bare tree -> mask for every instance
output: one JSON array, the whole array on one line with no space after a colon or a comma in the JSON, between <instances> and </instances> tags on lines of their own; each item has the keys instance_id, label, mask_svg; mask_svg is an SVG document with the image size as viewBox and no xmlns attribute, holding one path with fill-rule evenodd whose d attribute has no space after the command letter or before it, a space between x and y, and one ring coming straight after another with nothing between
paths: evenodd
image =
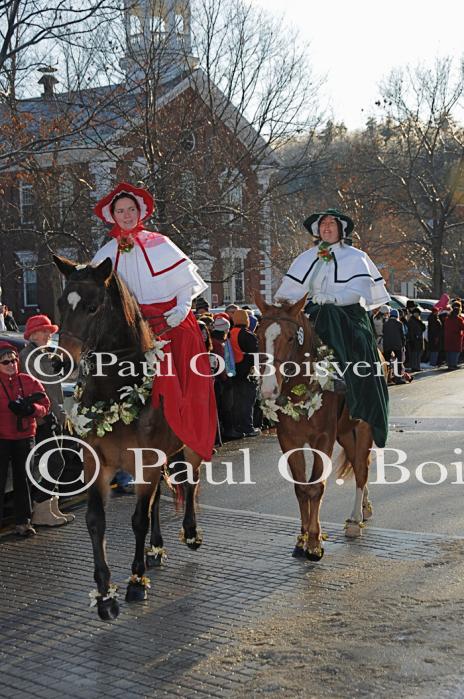
<instances>
[{"instance_id":1,"label":"bare tree","mask_svg":"<svg viewBox=\"0 0 464 699\"><path fill-rule=\"evenodd\" d=\"M384 118L372 135L371 150L378 172L377 181L383 177L381 195L392 213L410 225L414 221L415 233L411 239L431 258L431 290L436 297L443 292L445 254L457 249L464 227L461 208L464 203L464 129L456 120L456 108L462 104L464 92L464 67L462 63L455 72L451 59L439 59L431 69L422 67L394 72L382 86L382 100L377 103L384 113Z\"/></svg>"},{"instance_id":2,"label":"bare tree","mask_svg":"<svg viewBox=\"0 0 464 699\"><path fill-rule=\"evenodd\" d=\"M264 12L241 0L198 0L193 6L192 15L181 18L191 32L192 42L188 42L186 27L173 26L163 17L136 15L134 25L126 19L126 27L114 23L99 51L99 61L92 47L93 62L115 80L117 70L113 56L123 56L118 82L125 82L127 92L119 105L119 128L114 137L104 139L95 131L95 145L118 161L116 149L122 140L143 147L143 163L137 162L132 175L154 191L157 204L157 225L192 254L209 248L211 241L226 236L230 248L247 246L264 223L276 222L275 230L268 230L278 242L282 232L272 212L286 200L289 187L308 167L311 157L311 145L321 118L317 97L320 83L313 75L308 63L306 47L301 44L296 33L286 29ZM183 86L169 106L165 101L170 89L168 66L178 61L177 83ZM298 137L301 147L292 155L292 168L285 167L279 155ZM242 269L224 270L223 282L231 275L241 274Z\"/></svg>"},{"instance_id":3,"label":"bare tree","mask_svg":"<svg viewBox=\"0 0 464 699\"><path fill-rule=\"evenodd\" d=\"M27 101L19 102L15 89L11 107L5 97L3 108L9 110L0 132L0 170L8 171L20 162L23 173L34 180L35 193L45 192L38 233L48 240L58 232L80 236L79 230L64 230L62 221L55 218L41 170L61 172L58 156L85 148L100 152L131 178L151 188L157 200L157 225L175 238L191 254L210 250L212 241L225 234L230 248L249 246L265 220L269 235L281 232L271 230L272 212L286 198L288 186L308 167L312 140L321 118L317 106L318 81L312 76L303 47L292 33L242 0L197 0L191 16L181 17L190 26L166 25L166 17L145 14L148 7L152 13L158 4L142 3L126 3L124 11L105 24L104 32L94 31L109 6L94 2L98 11L71 29L68 37L61 43L51 29L42 47L56 50L61 62L57 76L67 90L50 96L47 109L27 109ZM298 136L302 147L293 156L293 169L283 167L279 155ZM20 38L17 51L11 39L9 60L11 65L25 56L32 61L32 54L18 49L26 43ZM169 103L165 100L173 84L183 86ZM242 269L224 269L224 279L241 273ZM167 68L172 64L177 68L176 79L171 82ZM76 191L85 194L89 187L78 184ZM40 66L43 56L33 57ZM260 265L272 265L270 257Z\"/></svg>"},{"instance_id":4,"label":"bare tree","mask_svg":"<svg viewBox=\"0 0 464 699\"><path fill-rule=\"evenodd\" d=\"M70 42L81 39L83 32L97 31L119 7L119 3L106 0L85 0L75 4L67 0L61 0L51 3L46 0L2 0L0 4L0 72L4 70L5 64L31 48L35 48L49 41L63 41ZM91 18L95 20L91 25L84 25Z\"/></svg>"},{"instance_id":5,"label":"bare tree","mask_svg":"<svg viewBox=\"0 0 464 699\"><path fill-rule=\"evenodd\" d=\"M63 0L49 4L44 0L4 0L0 5L0 172L16 166L20 166L29 158L45 152L67 138L76 140L94 120L96 114L103 105L101 99L89 101L79 99L83 89L88 88L91 77L79 70L65 74L68 92L57 98L54 84L59 82L60 74L55 76L56 69L51 64L65 61L70 54L78 52L89 36L95 36L121 12L115 0L85 0L76 4ZM31 79L38 70L43 73L41 80L44 95L48 102L47 109L41 109L26 100L37 95L37 82Z\"/></svg>"}]
</instances>

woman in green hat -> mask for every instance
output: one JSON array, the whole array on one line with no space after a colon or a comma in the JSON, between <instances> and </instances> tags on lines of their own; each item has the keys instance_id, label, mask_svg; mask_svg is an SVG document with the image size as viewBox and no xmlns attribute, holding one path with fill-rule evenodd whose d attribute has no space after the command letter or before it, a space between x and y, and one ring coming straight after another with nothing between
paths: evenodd
<instances>
[{"instance_id":1,"label":"woman in green hat","mask_svg":"<svg viewBox=\"0 0 464 699\"><path fill-rule=\"evenodd\" d=\"M322 212L314 213L305 220L304 225L319 244L301 254L295 259L276 293L276 304L295 303L307 293L310 301L307 309L316 331L323 342L332 348L345 379L347 388L347 399L351 418L364 420L371 425L375 442L380 448L385 445L388 428L388 394L385 380L379 368L379 356L367 311L387 303L390 299L383 277L367 254L351 245L350 235L354 227L353 220L333 208ZM357 362L367 362L371 370L360 370Z\"/></svg>"}]
</instances>

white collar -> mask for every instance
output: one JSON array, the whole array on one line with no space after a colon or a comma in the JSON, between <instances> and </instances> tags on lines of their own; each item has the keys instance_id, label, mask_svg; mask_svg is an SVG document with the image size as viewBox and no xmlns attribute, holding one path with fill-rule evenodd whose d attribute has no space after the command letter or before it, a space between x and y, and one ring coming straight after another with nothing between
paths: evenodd
<instances>
[{"instance_id":1,"label":"white collar","mask_svg":"<svg viewBox=\"0 0 464 699\"><path fill-rule=\"evenodd\" d=\"M341 241L337 241L339 242L330 245L330 251L339 250L341 247Z\"/></svg>"}]
</instances>

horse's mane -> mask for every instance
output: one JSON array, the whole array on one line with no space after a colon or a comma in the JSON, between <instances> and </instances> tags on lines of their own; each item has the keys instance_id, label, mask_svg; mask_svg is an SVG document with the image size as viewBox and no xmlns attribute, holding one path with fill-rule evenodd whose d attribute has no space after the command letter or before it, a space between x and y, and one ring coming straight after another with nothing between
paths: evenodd
<instances>
[{"instance_id":1,"label":"horse's mane","mask_svg":"<svg viewBox=\"0 0 464 699\"><path fill-rule=\"evenodd\" d=\"M306 327L309 332L308 336L309 342L309 351L312 352L315 345L321 344L321 341L317 334L312 320L306 315L302 309L295 315L292 311L295 305L293 302L282 302L280 306L270 305L266 305L265 311L263 310L261 319L258 328L263 326L264 323L269 323L281 321L289 321L295 324L301 323Z\"/></svg>"},{"instance_id":2,"label":"horse's mane","mask_svg":"<svg viewBox=\"0 0 464 699\"><path fill-rule=\"evenodd\" d=\"M119 275L114 271L109 280L108 290L112 303L121 310L129 332L135 346L140 347L141 351L145 352L152 347L153 343L151 332L141 313L139 306L135 298Z\"/></svg>"},{"instance_id":3,"label":"horse's mane","mask_svg":"<svg viewBox=\"0 0 464 699\"><path fill-rule=\"evenodd\" d=\"M262 315L262 320L271 320L273 317L287 315L292 318L291 311L294 304L290 302L282 302L280 306L268 305L265 311ZM304 314L302 309L298 315Z\"/></svg>"}]
</instances>

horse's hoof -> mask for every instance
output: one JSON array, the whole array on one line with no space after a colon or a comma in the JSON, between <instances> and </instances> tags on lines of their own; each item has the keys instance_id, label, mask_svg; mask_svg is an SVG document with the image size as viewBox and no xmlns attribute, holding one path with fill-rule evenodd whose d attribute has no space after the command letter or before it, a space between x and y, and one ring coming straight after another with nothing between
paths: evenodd
<instances>
[{"instance_id":1,"label":"horse's hoof","mask_svg":"<svg viewBox=\"0 0 464 699\"><path fill-rule=\"evenodd\" d=\"M348 519L345 523L345 536L348 538L358 538L362 536L363 522L359 523Z\"/></svg>"},{"instance_id":2,"label":"horse's hoof","mask_svg":"<svg viewBox=\"0 0 464 699\"><path fill-rule=\"evenodd\" d=\"M165 562L167 558L167 550L163 547L156 547L152 546L151 548L146 550L146 557L145 561L147 569L152 568L161 567Z\"/></svg>"},{"instance_id":3,"label":"horse's hoof","mask_svg":"<svg viewBox=\"0 0 464 699\"><path fill-rule=\"evenodd\" d=\"M202 545L203 539L203 535L202 530L198 528L192 532L192 536L187 536L183 527L180 531L179 536L181 543L185 543L191 550L196 550Z\"/></svg>"},{"instance_id":4,"label":"horse's hoof","mask_svg":"<svg viewBox=\"0 0 464 699\"><path fill-rule=\"evenodd\" d=\"M117 618L119 614L119 606L118 601L114 598L104 599L97 599L97 608L98 614L101 619L105 621L113 620Z\"/></svg>"},{"instance_id":5,"label":"horse's hoof","mask_svg":"<svg viewBox=\"0 0 464 699\"><path fill-rule=\"evenodd\" d=\"M293 557L298 558L305 557L306 553L305 549L308 541L308 533L298 534L296 544L292 554Z\"/></svg>"},{"instance_id":6,"label":"horse's hoof","mask_svg":"<svg viewBox=\"0 0 464 699\"><path fill-rule=\"evenodd\" d=\"M155 568L157 567L161 567L162 563L162 559L161 556L157 555L150 555L146 554L145 564L147 569Z\"/></svg>"},{"instance_id":7,"label":"horse's hoof","mask_svg":"<svg viewBox=\"0 0 464 699\"><path fill-rule=\"evenodd\" d=\"M147 592L150 587L150 582L148 578L144 576L140 577L136 575L132 575L129 579L125 598L126 602L138 602L143 601L147 599Z\"/></svg>"},{"instance_id":8,"label":"horse's hoof","mask_svg":"<svg viewBox=\"0 0 464 699\"><path fill-rule=\"evenodd\" d=\"M321 546L317 546L315 547L310 549L308 548L305 553L306 553L306 557L308 560L316 562L321 560L324 554L324 548Z\"/></svg>"},{"instance_id":9,"label":"horse's hoof","mask_svg":"<svg viewBox=\"0 0 464 699\"><path fill-rule=\"evenodd\" d=\"M372 505L369 501L366 505L363 505L362 511L363 517L363 521L367 521L369 519L373 516L373 509Z\"/></svg>"}]
</instances>

